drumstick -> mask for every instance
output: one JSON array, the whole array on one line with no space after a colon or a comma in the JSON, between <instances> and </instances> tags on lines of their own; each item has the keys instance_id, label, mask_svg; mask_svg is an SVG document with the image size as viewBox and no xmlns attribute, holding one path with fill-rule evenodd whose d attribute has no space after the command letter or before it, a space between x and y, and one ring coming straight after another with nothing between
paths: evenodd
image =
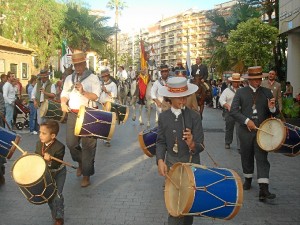
<instances>
[{"instance_id":1,"label":"drumstick","mask_svg":"<svg viewBox=\"0 0 300 225\"><path fill-rule=\"evenodd\" d=\"M275 136L273 134L269 132L259 128L256 128L256 129L268 134L272 136Z\"/></svg>"},{"instance_id":2,"label":"drumstick","mask_svg":"<svg viewBox=\"0 0 300 225\"><path fill-rule=\"evenodd\" d=\"M17 148L17 149L21 151L23 155L28 153L25 151L13 141L10 142Z\"/></svg>"},{"instance_id":3,"label":"drumstick","mask_svg":"<svg viewBox=\"0 0 300 225\"><path fill-rule=\"evenodd\" d=\"M166 174L166 176L171 182L175 187L178 191L179 189L178 185L174 182L168 174Z\"/></svg>"},{"instance_id":4,"label":"drumstick","mask_svg":"<svg viewBox=\"0 0 300 225\"><path fill-rule=\"evenodd\" d=\"M77 167L72 165L57 158L52 156L50 156L50 158L65 165L66 165L75 169L77 169ZM23 154L27 154L27 152L25 151L13 141L12 140L12 144L16 146L16 148L22 152Z\"/></svg>"},{"instance_id":5,"label":"drumstick","mask_svg":"<svg viewBox=\"0 0 300 225\"><path fill-rule=\"evenodd\" d=\"M67 162L61 160L55 157L51 156L50 157L51 159L61 163L74 169L75 169L79 168Z\"/></svg>"}]
</instances>

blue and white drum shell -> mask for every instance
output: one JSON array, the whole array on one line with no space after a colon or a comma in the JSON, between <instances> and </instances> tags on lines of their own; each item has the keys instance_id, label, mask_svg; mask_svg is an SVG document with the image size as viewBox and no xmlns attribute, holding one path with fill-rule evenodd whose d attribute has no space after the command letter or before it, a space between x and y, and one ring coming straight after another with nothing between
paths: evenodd
<instances>
[{"instance_id":1,"label":"blue and white drum shell","mask_svg":"<svg viewBox=\"0 0 300 225\"><path fill-rule=\"evenodd\" d=\"M157 137L158 127L154 127L154 128L144 130L139 133L139 137L138 137L140 145L141 148L144 153L145 154L149 157L153 157L156 153L156 141Z\"/></svg>"},{"instance_id":2,"label":"blue and white drum shell","mask_svg":"<svg viewBox=\"0 0 300 225\"><path fill-rule=\"evenodd\" d=\"M102 110L90 108L84 107L86 106L81 106L79 110L78 115L75 126L74 135L78 136L89 137L93 137L105 140L111 140L112 137L115 129L116 119L116 114L111 112L107 112Z\"/></svg>"},{"instance_id":3,"label":"blue and white drum shell","mask_svg":"<svg viewBox=\"0 0 300 225\"><path fill-rule=\"evenodd\" d=\"M12 132L1 127L0 128L0 157L3 157L9 159L11 158L16 148L12 143L13 140L16 144L18 144L21 138L21 137L13 132Z\"/></svg>"},{"instance_id":4,"label":"blue and white drum shell","mask_svg":"<svg viewBox=\"0 0 300 225\"><path fill-rule=\"evenodd\" d=\"M269 118L261 124L257 133L257 142L261 149L265 151L272 152L280 153L284 154L288 156L297 156L300 152L300 128L291 124L285 123L278 119L274 118Z\"/></svg>"},{"instance_id":5,"label":"blue and white drum shell","mask_svg":"<svg viewBox=\"0 0 300 225\"><path fill-rule=\"evenodd\" d=\"M235 171L224 168L209 168L201 165L189 163L176 163L171 168L168 174L165 185L165 199L166 207L169 213L170 214L175 217L188 216L198 216L215 218L229 220L235 217L241 208L243 200L243 191L241 179Z\"/></svg>"}]
</instances>

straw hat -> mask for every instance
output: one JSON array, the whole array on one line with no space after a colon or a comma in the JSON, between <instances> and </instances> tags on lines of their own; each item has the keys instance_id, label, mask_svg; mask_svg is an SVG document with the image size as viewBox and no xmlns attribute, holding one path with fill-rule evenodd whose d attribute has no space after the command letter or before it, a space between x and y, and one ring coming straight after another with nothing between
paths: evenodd
<instances>
[{"instance_id":1,"label":"straw hat","mask_svg":"<svg viewBox=\"0 0 300 225\"><path fill-rule=\"evenodd\" d=\"M236 82L240 82L244 80L244 78L241 78L240 74L238 73L233 73L231 77L228 78L229 81Z\"/></svg>"},{"instance_id":2,"label":"straw hat","mask_svg":"<svg viewBox=\"0 0 300 225\"><path fill-rule=\"evenodd\" d=\"M72 60L73 64L77 64L79 63L86 62L86 54L82 52L76 52L78 53L73 53L72 56Z\"/></svg>"},{"instance_id":3,"label":"straw hat","mask_svg":"<svg viewBox=\"0 0 300 225\"><path fill-rule=\"evenodd\" d=\"M260 66L255 66L253 67L249 67L248 70L248 74L244 76L243 77L243 78L248 79L254 79L263 78L268 76L268 73L262 73L262 67Z\"/></svg>"},{"instance_id":4,"label":"straw hat","mask_svg":"<svg viewBox=\"0 0 300 225\"><path fill-rule=\"evenodd\" d=\"M198 90L198 86L195 85L187 82L187 79L184 77L172 77L168 79L166 86L159 88L158 93L160 95L166 97L182 97L190 95L194 93Z\"/></svg>"}]
</instances>

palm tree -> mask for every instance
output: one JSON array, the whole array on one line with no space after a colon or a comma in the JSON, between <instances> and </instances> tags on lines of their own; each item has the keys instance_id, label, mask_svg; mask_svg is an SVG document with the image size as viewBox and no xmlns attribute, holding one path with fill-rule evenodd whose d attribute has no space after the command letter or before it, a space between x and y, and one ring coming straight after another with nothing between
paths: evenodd
<instances>
[{"instance_id":1,"label":"palm tree","mask_svg":"<svg viewBox=\"0 0 300 225\"><path fill-rule=\"evenodd\" d=\"M119 15L121 15L121 11L126 7L126 3L122 1L118 0L109 0L106 7L110 9L111 10L115 10L115 59L114 74L116 74L117 66L117 41L118 27L118 23Z\"/></svg>"}]
</instances>

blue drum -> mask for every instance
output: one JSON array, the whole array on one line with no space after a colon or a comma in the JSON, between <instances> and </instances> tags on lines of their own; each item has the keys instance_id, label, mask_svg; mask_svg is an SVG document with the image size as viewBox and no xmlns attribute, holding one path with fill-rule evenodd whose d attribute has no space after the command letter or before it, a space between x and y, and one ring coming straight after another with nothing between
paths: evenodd
<instances>
[{"instance_id":1,"label":"blue drum","mask_svg":"<svg viewBox=\"0 0 300 225\"><path fill-rule=\"evenodd\" d=\"M90 108L86 108L85 106L81 106L79 110L77 119L76 121L74 134L77 136L88 137L94 137L105 140L111 140L112 137L115 129L116 119L116 114L114 113L104 111L96 109Z\"/></svg>"},{"instance_id":2,"label":"blue drum","mask_svg":"<svg viewBox=\"0 0 300 225\"><path fill-rule=\"evenodd\" d=\"M12 171L12 177L19 187L20 191L22 192L25 197L30 203L38 205L46 203L53 198L56 193L57 189L54 179L53 179L46 163L42 156L35 154L27 154L22 156L13 164Z\"/></svg>"},{"instance_id":3,"label":"blue drum","mask_svg":"<svg viewBox=\"0 0 300 225\"><path fill-rule=\"evenodd\" d=\"M288 156L297 156L300 152L300 128L291 124L282 122L281 120L274 118L269 118L261 124L257 133L257 142L261 149L265 150L264 151L280 153L284 154Z\"/></svg>"},{"instance_id":4,"label":"blue drum","mask_svg":"<svg viewBox=\"0 0 300 225\"><path fill-rule=\"evenodd\" d=\"M11 158L16 148L11 142L13 141L17 144L18 144L21 138L21 137L13 132L12 132L1 127L0 128L0 158L1 156L6 158L9 159Z\"/></svg>"},{"instance_id":5,"label":"blue drum","mask_svg":"<svg viewBox=\"0 0 300 225\"><path fill-rule=\"evenodd\" d=\"M235 171L223 168L208 168L204 166L190 163L176 163L171 168L168 174L165 185L165 199L166 207L169 213L170 214L175 217L188 216L199 216L215 218L227 220L232 219L239 211L243 201L243 191L241 179Z\"/></svg>"},{"instance_id":6,"label":"blue drum","mask_svg":"<svg viewBox=\"0 0 300 225\"><path fill-rule=\"evenodd\" d=\"M152 157L156 154L156 143L158 127L153 127L155 128L148 129L140 132L139 135L138 139L139 139L140 146L143 151L147 156Z\"/></svg>"}]
</instances>

